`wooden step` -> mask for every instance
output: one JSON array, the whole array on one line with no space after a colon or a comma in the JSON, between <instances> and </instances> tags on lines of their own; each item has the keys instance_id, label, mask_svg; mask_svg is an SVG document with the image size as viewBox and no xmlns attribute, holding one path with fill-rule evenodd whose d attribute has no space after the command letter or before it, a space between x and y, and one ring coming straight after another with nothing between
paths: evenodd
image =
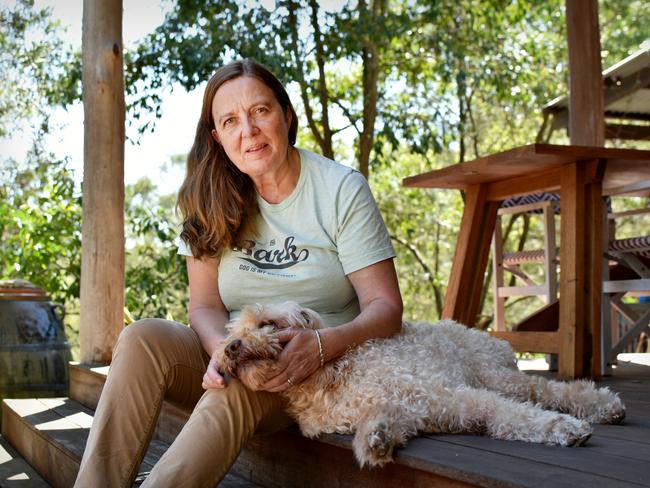
<instances>
[{"instance_id":1,"label":"wooden step","mask_svg":"<svg viewBox=\"0 0 650 488\"><path fill-rule=\"evenodd\" d=\"M8 488L47 488L50 486L34 469L7 441L4 437L0 436L0 486Z\"/></svg>"},{"instance_id":2,"label":"wooden step","mask_svg":"<svg viewBox=\"0 0 650 488\"><path fill-rule=\"evenodd\" d=\"M68 398L50 398L48 399L13 399L5 400L2 405L4 416L2 431L2 437L12 445L6 448L11 454L3 455L0 448L0 460L12 456L23 463L14 462L14 466L1 470L0 486L5 486L5 471L12 476L22 475L20 487L37 488L50 486L68 488L72 486L77 475L93 416L93 411L75 401ZM139 468L139 475L134 485L137 487L168 447L168 443L153 439L143 461ZM229 473L221 484L221 488L260 488L258 485L242 478L233 473ZM25 459L17 457L17 450ZM26 484L26 479L33 484Z\"/></svg>"},{"instance_id":3,"label":"wooden step","mask_svg":"<svg viewBox=\"0 0 650 488\"><path fill-rule=\"evenodd\" d=\"M68 488L72 486L76 477L92 420L93 411L68 398L48 398L46 399L6 399L3 403L3 417L2 434L6 439L45 480L54 487ZM169 445L154 439L138 471L149 472L157 460L166 450Z\"/></svg>"},{"instance_id":4,"label":"wooden step","mask_svg":"<svg viewBox=\"0 0 650 488\"><path fill-rule=\"evenodd\" d=\"M70 387L69 392L70 398L90 409L95 410L108 373L109 366L90 366L72 362L70 366ZM189 417L191 411L179 407L170 402L164 401L153 437L166 443L171 444Z\"/></svg>"},{"instance_id":5,"label":"wooden step","mask_svg":"<svg viewBox=\"0 0 650 488\"><path fill-rule=\"evenodd\" d=\"M324 435L315 440L307 439L294 427L272 435L255 437L247 444L229 474L266 487L308 486L314 487L349 486L359 487L368 486L379 487L405 485L410 487L427 486L475 486L472 481L463 471L440 463L429 464L426 449L419 448L419 440L412 441L407 449L402 450L397 454L396 461L381 469L360 469L356 463L351 448L352 436L336 435ZM108 371L108 367L93 367L72 363L70 370L70 397L90 408L95 408ZM191 413L168 402L164 402L154 437L163 442L171 444ZM447 450L445 445L440 450Z\"/></svg>"}]
</instances>

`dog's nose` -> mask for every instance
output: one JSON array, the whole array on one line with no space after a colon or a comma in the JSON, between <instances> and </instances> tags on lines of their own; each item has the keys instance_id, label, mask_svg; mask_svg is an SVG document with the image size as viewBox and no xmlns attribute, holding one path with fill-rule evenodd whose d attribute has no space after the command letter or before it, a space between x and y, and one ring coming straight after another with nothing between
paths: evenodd
<instances>
[{"instance_id":1,"label":"dog's nose","mask_svg":"<svg viewBox=\"0 0 650 488\"><path fill-rule=\"evenodd\" d=\"M242 343L240 339L236 339L228 344L225 349L225 355L231 359L234 359L239 353L241 346Z\"/></svg>"}]
</instances>

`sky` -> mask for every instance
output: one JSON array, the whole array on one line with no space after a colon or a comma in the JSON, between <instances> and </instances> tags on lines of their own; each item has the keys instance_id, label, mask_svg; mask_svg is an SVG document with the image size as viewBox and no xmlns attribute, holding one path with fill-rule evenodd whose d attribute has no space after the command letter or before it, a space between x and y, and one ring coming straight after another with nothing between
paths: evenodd
<instances>
[{"instance_id":1,"label":"sky","mask_svg":"<svg viewBox=\"0 0 650 488\"><path fill-rule=\"evenodd\" d=\"M174 155L187 153L191 146L202 102L202 86L188 94L180 85L163 93L162 118L157 120L155 131L138 137L136 128L127 126L127 141L125 145L125 184L133 183L143 176L147 176L156 184L161 194L176 192L184 177L184 168L177 166L166 172L161 168ZM83 105L79 102L66 110L58 108L52 120L55 126L62 126L47 141L48 148L60 158L68 156L77 181L81 182L83 171ZM164 3L159 0L123 0L123 42L125 47L133 46L141 38L156 28L164 20ZM83 0L36 0L37 7L51 7L53 17L68 29L63 38L77 47L81 46L81 28ZM27 141L12 141L11 153L19 154L27 145ZM138 139L139 144L134 144L129 139ZM3 143L3 153L7 152Z\"/></svg>"}]
</instances>

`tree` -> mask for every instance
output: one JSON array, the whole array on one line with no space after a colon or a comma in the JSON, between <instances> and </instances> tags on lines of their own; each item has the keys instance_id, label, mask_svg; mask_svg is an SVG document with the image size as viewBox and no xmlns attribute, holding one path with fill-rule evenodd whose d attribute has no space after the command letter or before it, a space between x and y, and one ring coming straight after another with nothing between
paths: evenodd
<instances>
[{"instance_id":1,"label":"tree","mask_svg":"<svg viewBox=\"0 0 650 488\"><path fill-rule=\"evenodd\" d=\"M177 81L191 90L210 77L216 67L236 57L253 57L270 67L299 96L307 129L299 134L301 144L348 163L352 161L369 177L398 252L398 264L409 315L433 319L440 311L462 203L458 196L399 188L402 177L534 141L540 125L542 105L566 90L566 43L562 0L507 2L503 0L416 2L406 0L343 2L336 8L326 9L317 2L276 1L273 9L265 2L178 0L163 24L131 54L128 76L132 88L151 87L154 94L164 83ZM618 7L603 6L603 46L613 31L620 51L640 40L644 29L638 24L612 16ZM509 227L519 247L527 235L536 238L540 229L513 221ZM155 95L141 91L135 108L157 107ZM485 310L490 307L490 294L485 295ZM634 1L642 13L648 8Z\"/></svg>"},{"instance_id":2,"label":"tree","mask_svg":"<svg viewBox=\"0 0 650 488\"><path fill-rule=\"evenodd\" d=\"M154 184L148 178L144 177L134 184L126 187L126 297L127 322L146 317L161 317L186 323L188 300L187 291L188 283L185 259L177 254L176 240L179 233L179 226L174 212L176 195L158 195Z\"/></svg>"},{"instance_id":3,"label":"tree","mask_svg":"<svg viewBox=\"0 0 650 488\"><path fill-rule=\"evenodd\" d=\"M27 163L22 169L16 161L3 161L8 164L0 171L0 223L0 238L2 242L0 249L0 276L7 278L18 277L29 280L42 287L56 300L65 302L79 297L79 288L81 229L81 197L75 185L72 173L67 167L67 162L56 160L51 154L31 152Z\"/></svg>"},{"instance_id":4,"label":"tree","mask_svg":"<svg viewBox=\"0 0 650 488\"><path fill-rule=\"evenodd\" d=\"M65 160L58 160L44 147L44 137L50 130L49 118L54 104L66 103L71 100L75 85L62 74L75 71L74 55L60 38L60 26L51 20L50 12L46 9L35 9L33 0L18 0L13 8L0 7L0 69L3 79L0 89L0 139L7 145L9 136L22 135L31 142L31 147L21 160L4 157L0 160L0 236L2 243L0 250L1 277L19 276L33 281L47 290L57 300L67 301L78 296L79 247L80 243L80 194L75 189L73 176Z\"/></svg>"},{"instance_id":5,"label":"tree","mask_svg":"<svg viewBox=\"0 0 650 488\"><path fill-rule=\"evenodd\" d=\"M78 58L69 46L65 45L60 36L61 26L51 19L51 12L47 9L35 9L33 0L17 0L13 9L6 6L0 7L0 71L3 81L0 87L0 140L19 131L27 131L35 141L49 131L49 119L52 105L72 103L79 93L80 66Z\"/></svg>"},{"instance_id":6,"label":"tree","mask_svg":"<svg viewBox=\"0 0 650 488\"><path fill-rule=\"evenodd\" d=\"M273 11L268 10L259 2L208 1L180 0L163 23L136 51L130 53L127 80L136 109L159 109L158 89L166 82L180 82L186 89L191 90L210 77L216 67L235 57L252 57L265 64L286 84L297 83L307 125L321 152L327 157L334 158L334 137L349 128L356 132L358 143L357 161L361 172L367 176L377 117L377 101L381 95L381 58L392 37L399 33L399 23L386 6L386 0L360 1L333 11L326 11L314 0L305 4L291 0L278 1ZM143 86L152 87L146 93L141 91Z\"/></svg>"}]
</instances>

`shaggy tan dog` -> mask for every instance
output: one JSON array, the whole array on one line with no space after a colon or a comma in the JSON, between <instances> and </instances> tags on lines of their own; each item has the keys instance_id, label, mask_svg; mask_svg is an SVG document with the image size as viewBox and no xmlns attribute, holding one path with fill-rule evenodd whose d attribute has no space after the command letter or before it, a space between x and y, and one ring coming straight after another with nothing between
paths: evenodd
<instances>
[{"instance_id":1,"label":"shaggy tan dog","mask_svg":"<svg viewBox=\"0 0 650 488\"><path fill-rule=\"evenodd\" d=\"M583 444L593 432L588 422L619 423L625 417L625 408L618 395L605 388L598 389L590 381L550 381L518 371L512 349L506 341L494 339L486 333L445 320L434 325L426 323L404 324L402 332L394 337L368 341L326 365L300 384L283 393L288 399L288 410L298 423L303 434L312 438L322 432L331 433L355 434L353 446L359 465L382 465L391 460L394 447L404 445L407 440L419 432L485 434L492 438L569 446ZM283 304L246 307L239 318L228 325L230 336L224 343L220 368L255 389L277 373L275 358L283 348L271 334L279 328L293 327L317 329L322 326L318 314L293 302Z\"/></svg>"}]
</instances>

